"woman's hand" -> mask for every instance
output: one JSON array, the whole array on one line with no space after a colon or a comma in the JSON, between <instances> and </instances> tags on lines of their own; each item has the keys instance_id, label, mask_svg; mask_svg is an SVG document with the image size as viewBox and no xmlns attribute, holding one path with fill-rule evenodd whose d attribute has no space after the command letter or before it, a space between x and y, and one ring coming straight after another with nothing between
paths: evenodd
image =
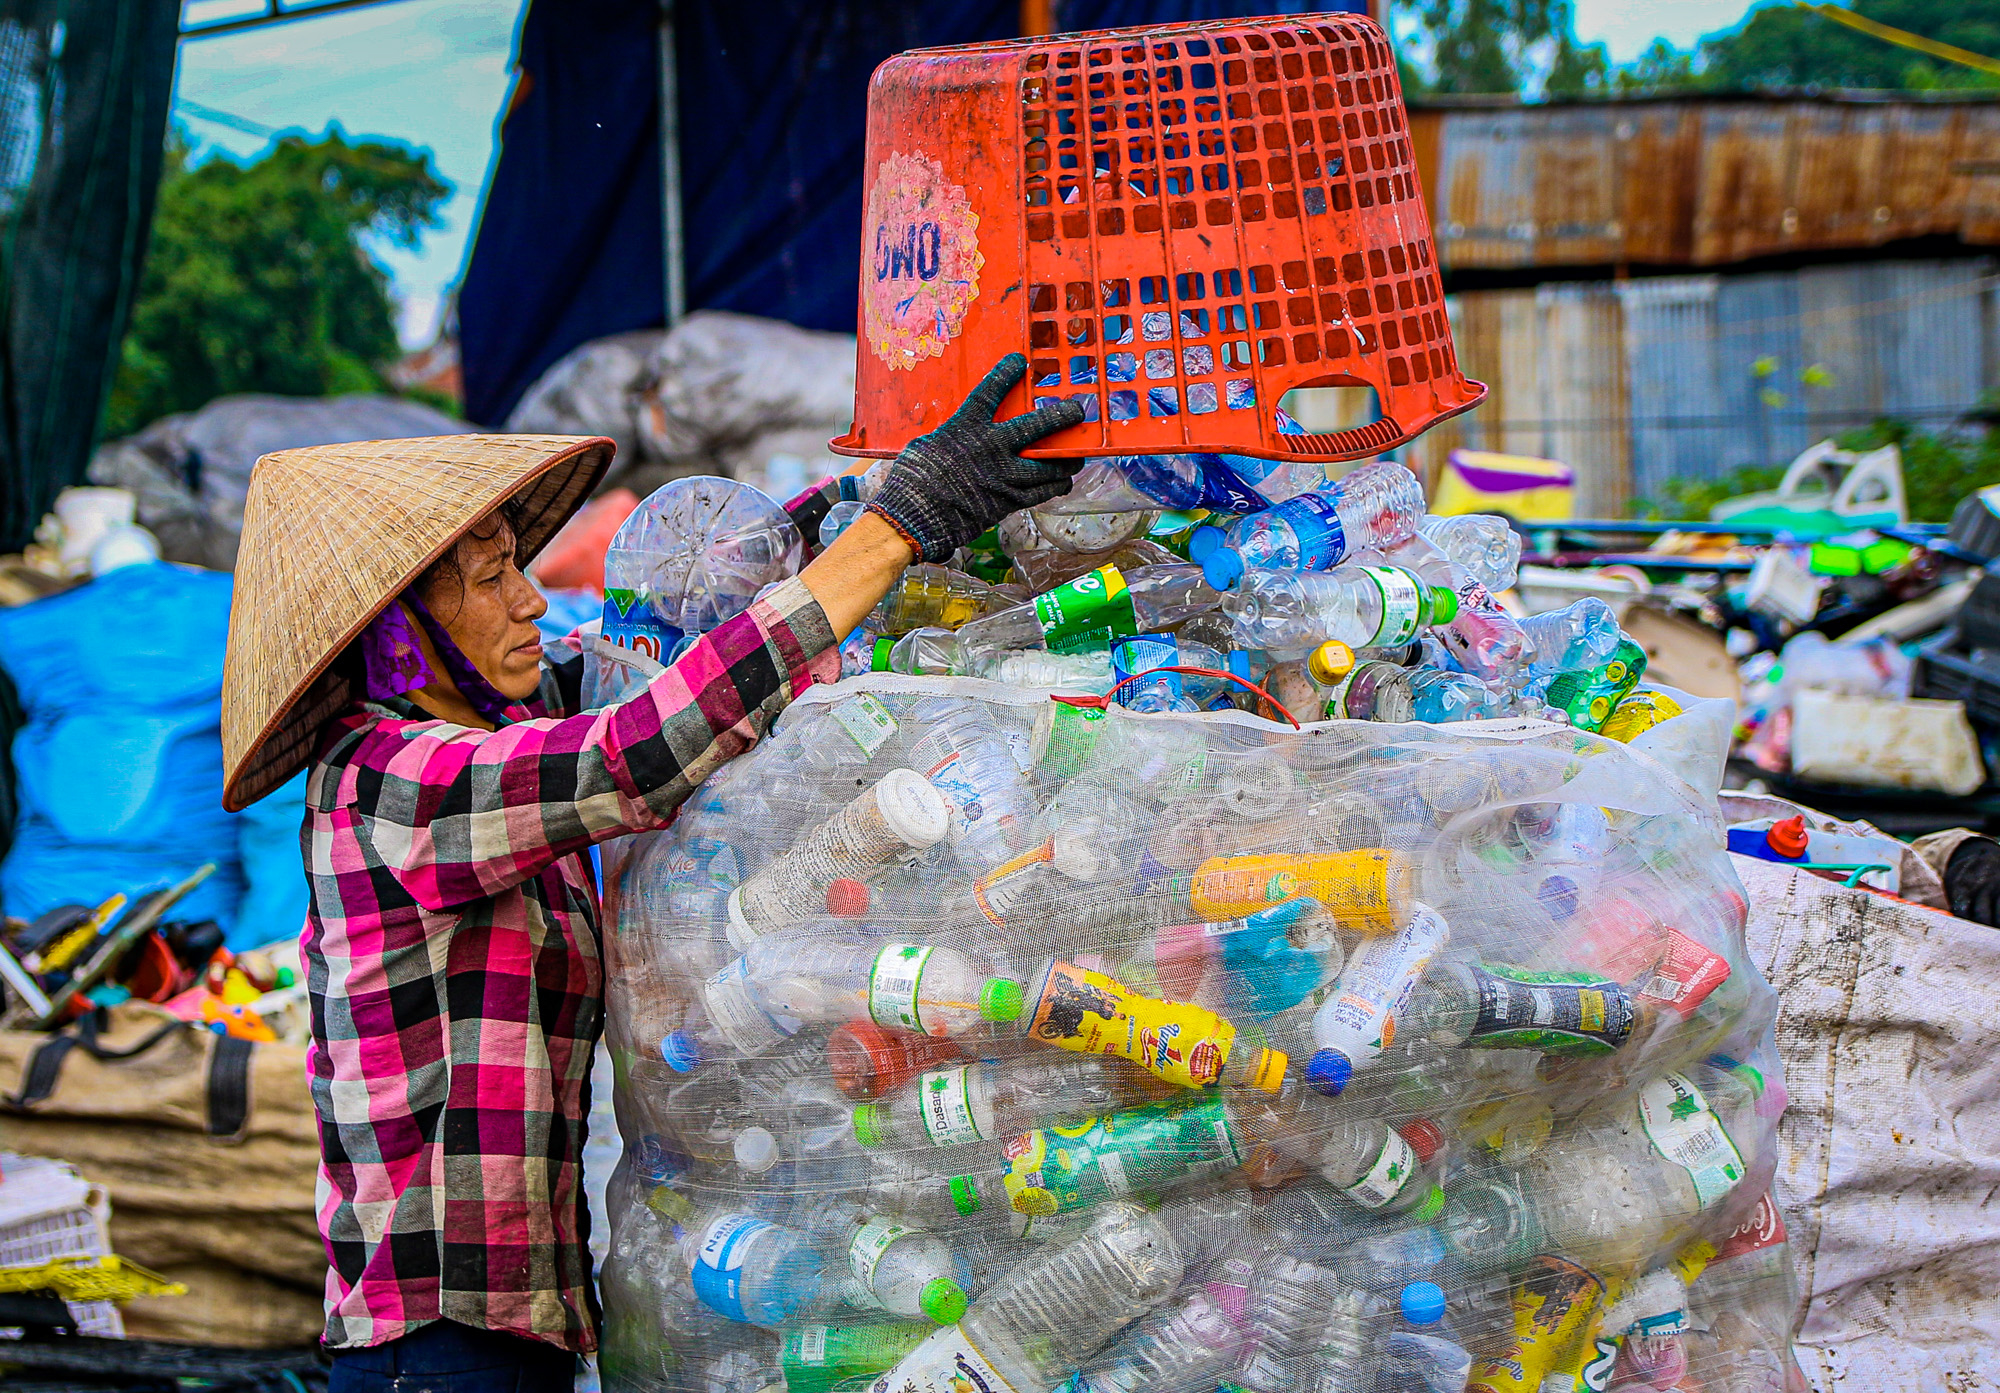
<instances>
[{"instance_id":1,"label":"woman's hand","mask_svg":"<svg viewBox=\"0 0 2000 1393\"><path fill-rule=\"evenodd\" d=\"M1067 492L1082 460L1023 460L1018 452L1054 431L1078 424L1085 418L1081 404L1065 399L1002 422L993 419L1002 399L1027 374L1027 360L1018 353L1003 358L943 425L906 445L867 511L886 520L908 545L916 560L939 563L1013 511L1036 506Z\"/></svg>"}]
</instances>

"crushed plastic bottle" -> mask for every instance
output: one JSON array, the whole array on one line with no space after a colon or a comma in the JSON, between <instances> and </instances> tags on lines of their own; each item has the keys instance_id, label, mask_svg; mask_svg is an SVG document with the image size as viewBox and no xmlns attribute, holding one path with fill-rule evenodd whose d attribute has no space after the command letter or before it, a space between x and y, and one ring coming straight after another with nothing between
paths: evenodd
<instances>
[{"instance_id":1,"label":"crushed plastic bottle","mask_svg":"<svg viewBox=\"0 0 2000 1393\"><path fill-rule=\"evenodd\" d=\"M607 641L664 662L682 636L707 632L743 611L766 585L795 573L803 558L803 542L783 508L756 488L734 480L699 476L670 481L647 497L616 532L606 554L603 636Z\"/></svg>"}]
</instances>

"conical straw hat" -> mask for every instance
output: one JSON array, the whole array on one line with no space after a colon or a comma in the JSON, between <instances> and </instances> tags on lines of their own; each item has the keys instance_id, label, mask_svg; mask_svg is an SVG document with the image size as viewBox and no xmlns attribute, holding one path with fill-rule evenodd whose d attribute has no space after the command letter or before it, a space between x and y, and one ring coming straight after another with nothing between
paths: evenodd
<instances>
[{"instance_id":1,"label":"conical straw hat","mask_svg":"<svg viewBox=\"0 0 2000 1393\"><path fill-rule=\"evenodd\" d=\"M528 435L457 435L328 445L274 452L258 460L247 493L225 661L221 722L225 770L224 807L237 811L270 792L311 760L320 726L358 699L345 671L331 670L335 658L421 573L494 507L517 495L522 508L516 560L524 566L584 501L609 464L615 447L610 439Z\"/></svg>"}]
</instances>

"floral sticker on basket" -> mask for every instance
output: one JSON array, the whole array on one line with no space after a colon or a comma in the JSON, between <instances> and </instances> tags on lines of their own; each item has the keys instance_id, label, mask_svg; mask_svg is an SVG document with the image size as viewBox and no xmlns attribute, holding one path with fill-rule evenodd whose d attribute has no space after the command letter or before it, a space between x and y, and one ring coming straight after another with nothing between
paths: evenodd
<instances>
[{"instance_id":1,"label":"floral sticker on basket","mask_svg":"<svg viewBox=\"0 0 2000 1393\"><path fill-rule=\"evenodd\" d=\"M863 291L865 331L873 351L892 369L909 368L942 353L946 344L960 334L968 307L978 292L978 275L985 262L977 243L978 217L970 207L964 187L947 182L940 162L897 152L882 162L870 191L864 226L871 241Z\"/></svg>"}]
</instances>

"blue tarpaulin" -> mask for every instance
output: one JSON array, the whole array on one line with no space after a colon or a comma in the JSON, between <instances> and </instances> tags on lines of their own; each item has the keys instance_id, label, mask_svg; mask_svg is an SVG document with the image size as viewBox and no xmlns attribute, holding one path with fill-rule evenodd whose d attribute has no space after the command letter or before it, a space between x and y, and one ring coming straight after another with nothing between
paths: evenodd
<instances>
[{"instance_id":1,"label":"blue tarpaulin","mask_svg":"<svg viewBox=\"0 0 2000 1393\"><path fill-rule=\"evenodd\" d=\"M904 49L1016 37L1018 0L874 0L874 4L780 0L754 5L684 0L675 7L687 305L773 317L813 329L854 329L868 77L880 62ZM532 382L562 355L594 337L664 324L656 0L534 0L523 25L517 58L520 74L459 302L466 412L477 423L499 425ZM1307 8L1261 0L1059 0L1054 15L1064 31L1250 16ZM1311 8L1360 12L1358 0Z\"/></svg>"}]
</instances>

